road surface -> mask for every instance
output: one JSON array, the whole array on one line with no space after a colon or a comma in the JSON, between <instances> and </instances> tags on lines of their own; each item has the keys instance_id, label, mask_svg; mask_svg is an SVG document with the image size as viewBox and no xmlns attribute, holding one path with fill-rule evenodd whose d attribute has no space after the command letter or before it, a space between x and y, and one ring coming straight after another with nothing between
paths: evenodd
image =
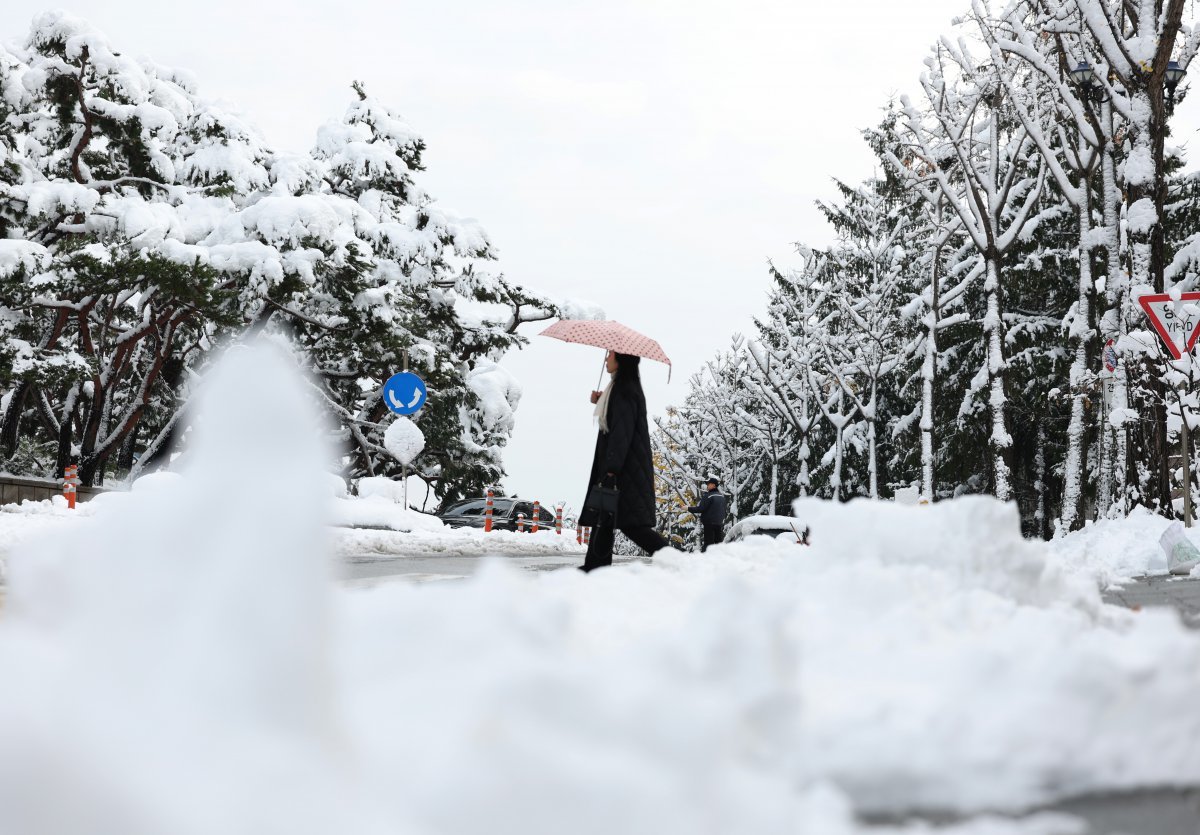
<instances>
[{"instance_id":1,"label":"road surface","mask_svg":"<svg viewBox=\"0 0 1200 835\"><path fill-rule=\"evenodd\" d=\"M1174 577L1167 575L1153 575L1130 581L1118 587L1112 587L1104 592L1104 599L1109 602L1135 609L1158 606L1171 606L1179 611L1184 622L1193 628L1200 628L1200 580L1188 577Z\"/></svg>"},{"instance_id":2,"label":"road surface","mask_svg":"<svg viewBox=\"0 0 1200 835\"><path fill-rule=\"evenodd\" d=\"M415 581L460 578L473 574L483 560L479 557L446 555L399 557L388 559L374 555L345 558L341 564L340 577L351 584L371 583L391 579ZM1104 599L1108 602L1134 609L1156 606L1172 606L1179 611L1185 623L1194 628L1200 628L1200 579L1155 575L1126 581L1123 585L1111 587L1104 592ZM554 570L581 564L583 557L571 555L548 556L513 556L493 557L530 571ZM640 559L617 556L617 564Z\"/></svg>"},{"instance_id":3,"label":"road surface","mask_svg":"<svg viewBox=\"0 0 1200 835\"><path fill-rule=\"evenodd\" d=\"M410 556L382 559L376 555L344 558L339 569L340 578L352 585L368 584L385 580L404 580L416 582L462 578L474 573L482 562L483 558L472 556L439 555L433 556ZM563 555L548 556L507 556L491 558L531 571L552 570L580 564L583 557Z\"/></svg>"}]
</instances>

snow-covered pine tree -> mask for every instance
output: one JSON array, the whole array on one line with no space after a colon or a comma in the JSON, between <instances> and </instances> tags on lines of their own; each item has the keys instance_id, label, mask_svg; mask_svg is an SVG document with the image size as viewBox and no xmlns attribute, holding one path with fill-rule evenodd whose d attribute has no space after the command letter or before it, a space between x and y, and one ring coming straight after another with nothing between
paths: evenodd
<instances>
[{"instance_id":1,"label":"snow-covered pine tree","mask_svg":"<svg viewBox=\"0 0 1200 835\"><path fill-rule=\"evenodd\" d=\"M879 498L878 428L880 421L880 400L889 379L902 367L906 346L901 325L901 306L910 256L903 244L910 222L907 211L888 197L885 181L870 180L855 189L835 180L842 197L840 204L819 204L840 238L831 249L826 265L840 291L833 296L839 328L835 338L821 344L832 363L839 369L836 380L865 423L867 443L868 497Z\"/></svg>"},{"instance_id":2,"label":"snow-covered pine tree","mask_svg":"<svg viewBox=\"0 0 1200 835\"><path fill-rule=\"evenodd\" d=\"M747 344L750 361L747 383L759 401L787 430L788 444L796 447L793 482L800 497L814 494L813 468L810 462L812 450L821 446L828 438L818 419L822 417L803 367L811 352L812 324L827 303L827 292L819 283L827 255L802 246L797 249L801 259L798 268L784 272L771 265L773 287L769 296L766 315L755 320L760 338Z\"/></svg>"},{"instance_id":3,"label":"snow-covered pine tree","mask_svg":"<svg viewBox=\"0 0 1200 835\"><path fill-rule=\"evenodd\" d=\"M77 460L84 483L155 467L173 446L190 377L202 372L208 350L220 343L283 334L296 346L347 441L347 474L392 473L400 469L380 442L386 419L376 392L387 375L401 368L403 351L429 380L432 398L420 421L428 444L416 467L440 494L480 490L502 476L500 453L511 431L520 388L496 363L506 349L523 344L519 326L558 315L559 306L481 268L495 254L479 226L439 207L414 183L424 143L403 121L360 89L345 119L323 130L313 155L277 154L245 123L199 97L187 75L123 56L86 23L61 13L39 15L23 45L0 52L0 340L0 451L10 468L52 474Z\"/></svg>"},{"instance_id":4,"label":"snow-covered pine tree","mask_svg":"<svg viewBox=\"0 0 1200 835\"><path fill-rule=\"evenodd\" d=\"M266 180L261 145L231 117L199 101L181 76L114 52L104 37L79 20L60 12L38 16L24 45L3 53L0 76L4 166L0 172L0 210L10 256L0 268L1 294L13 325L7 352L16 359L5 370L6 403L0 428L0 452L11 457L23 442L39 449L40 469L58 476L67 462L77 461L84 484L100 481L111 458L139 432L150 438L169 417L154 405L170 399L189 364L236 315L231 291L242 273L240 265L225 269L176 248L183 238L204 238L196 218L229 210L237 200Z\"/></svg>"},{"instance_id":5,"label":"snow-covered pine tree","mask_svg":"<svg viewBox=\"0 0 1200 835\"><path fill-rule=\"evenodd\" d=\"M357 97L342 120L322 127L313 155L323 168L324 188L331 197L346 200L360 210L358 234L370 245L372 263L349 283L329 288L339 320L335 330L311 333L318 348L315 365L325 395L350 425L351 475L399 474L399 466L383 449L382 434L391 417L378 394L384 381L401 366L404 353L429 386L431 400L420 421L430 443L414 464L414 473L430 483L443 500L480 492L503 477L501 452L510 434L521 388L496 362L509 349L525 343L518 326L558 316L558 306L489 272L485 263L496 258L491 243L478 224L442 208L419 186L415 175L423 169L424 141L401 117L354 84Z\"/></svg>"}]
</instances>

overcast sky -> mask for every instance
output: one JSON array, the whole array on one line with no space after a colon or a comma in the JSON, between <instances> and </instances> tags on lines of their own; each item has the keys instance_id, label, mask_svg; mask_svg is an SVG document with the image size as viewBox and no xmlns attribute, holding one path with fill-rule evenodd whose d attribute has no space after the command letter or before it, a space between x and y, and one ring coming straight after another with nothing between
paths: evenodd
<instances>
[{"instance_id":1,"label":"overcast sky","mask_svg":"<svg viewBox=\"0 0 1200 835\"><path fill-rule=\"evenodd\" d=\"M282 149L306 150L322 122L343 114L355 79L400 112L428 141L424 187L446 207L481 221L500 253L500 268L513 280L550 295L595 301L613 318L657 338L676 364L670 386L665 369L646 362L643 376L652 415L685 398L688 378L736 332L749 333L766 300L768 258L787 264L795 241L823 244L831 237L812 203L833 197L832 177L854 182L872 174L875 164L858 131L877 122L890 95L914 91L929 46L969 0L806 2L667 0L428 2L222 0L176 5L140 0L80 0L68 8L106 33L116 48L194 71L202 95L232 104ZM602 352L538 337L534 325L529 347L504 362L525 386L515 435L506 455L509 491L547 502L581 503L595 438L588 393L596 384ZM36 7L8 1L3 39L22 38Z\"/></svg>"}]
</instances>

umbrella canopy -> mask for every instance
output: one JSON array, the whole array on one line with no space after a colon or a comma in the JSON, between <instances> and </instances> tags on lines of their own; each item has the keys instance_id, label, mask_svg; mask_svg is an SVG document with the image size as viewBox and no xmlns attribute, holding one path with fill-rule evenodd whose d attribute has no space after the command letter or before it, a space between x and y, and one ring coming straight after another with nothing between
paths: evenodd
<instances>
[{"instance_id":1,"label":"umbrella canopy","mask_svg":"<svg viewBox=\"0 0 1200 835\"><path fill-rule=\"evenodd\" d=\"M671 362L657 341L615 321L607 320L571 320L566 319L557 321L540 334L564 341L598 347L624 354L634 355L664 363L671 367Z\"/></svg>"}]
</instances>

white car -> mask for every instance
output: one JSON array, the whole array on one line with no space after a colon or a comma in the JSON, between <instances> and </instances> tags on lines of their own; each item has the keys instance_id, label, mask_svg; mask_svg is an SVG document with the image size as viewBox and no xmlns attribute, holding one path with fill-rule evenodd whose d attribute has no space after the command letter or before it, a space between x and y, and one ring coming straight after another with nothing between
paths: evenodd
<instances>
[{"instance_id":1,"label":"white car","mask_svg":"<svg viewBox=\"0 0 1200 835\"><path fill-rule=\"evenodd\" d=\"M793 516L749 516L734 524L726 536L724 542L736 542L755 536L767 536L784 541L790 541L800 544L809 544L809 526Z\"/></svg>"}]
</instances>

